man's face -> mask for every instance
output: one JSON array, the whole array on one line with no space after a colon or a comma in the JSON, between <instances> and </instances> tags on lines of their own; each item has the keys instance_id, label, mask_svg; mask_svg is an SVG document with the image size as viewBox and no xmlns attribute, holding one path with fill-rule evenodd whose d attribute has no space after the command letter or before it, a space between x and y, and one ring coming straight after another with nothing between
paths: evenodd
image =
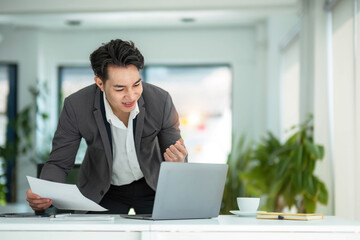
<instances>
[{"instance_id":1,"label":"man's face","mask_svg":"<svg viewBox=\"0 0 360 240\"><path fill-rule=\"evenodd\" d=\"M108 79L104 85L103 82L99 77L95 77L95 81L101 90L105 92L108 101L115 115L119 116L117 117L123 116L132 111L135 107L137 102L141 95L143 90L141 80L141 78L138 70L134 65L130 65L126 67L108 66L107 70L108 72Z\"/></svg>"}]
</instances>

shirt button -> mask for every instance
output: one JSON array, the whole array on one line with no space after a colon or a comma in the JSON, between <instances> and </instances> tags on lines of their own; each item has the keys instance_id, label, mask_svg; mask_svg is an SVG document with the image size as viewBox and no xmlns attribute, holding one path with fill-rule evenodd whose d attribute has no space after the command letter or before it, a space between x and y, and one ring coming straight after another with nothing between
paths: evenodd
<instances>
[{"instance_id":1,"label":"shirt button","mask_svg":"<svg viewBox=\"0 0 360 240\"><path fill-rule=\"evenodd\" d=\"M100 192L101 197L104 193L104 191L102 189Z\"/></svg>"}]
</instances>

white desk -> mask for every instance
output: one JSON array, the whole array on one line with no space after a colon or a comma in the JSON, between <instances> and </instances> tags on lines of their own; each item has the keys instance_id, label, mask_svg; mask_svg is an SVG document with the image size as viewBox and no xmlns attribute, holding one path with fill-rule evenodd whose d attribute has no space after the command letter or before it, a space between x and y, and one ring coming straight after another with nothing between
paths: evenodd
<instances>
[{"instance_id":1,"label":"white desk","mask_svg":"<svg viewBox=\"0 0 360 240\"><path fill-rule=\"evenodd\" d=\"M212 240L213 239L267 239L285 239L289 240L304 239L360 239L360 222L352 221L336 217L326 216L324 220L314 221L302 221L280 220L262 220L254 218L246 218L234 216L220 216L216 219L196 221L192 220L184 221L173 221L155 222L151 224L150 234L152 239L169 239L173 240L180 239L195 239L199 240L206 239Z\"/></svg>"},{"instance_id":2,"label":"white desk","mask_svg":"<svg viewBox=\"0 0 360 240\"><path fill-rule=\"evenodd\" d=\"M163 240L192 239L200 240L205 239L210 240L237 239L285 239L289 240L306 239L325 239L329 240L336 239L356 239L360 240L360 222L353 221L335 217L327 216L324 220L314 221L265 220L259 220L254 218L248 218L226 215L214 219L194 220L158 221L151 221L124 219L116 215L114 221L52 221L47 218L0 218L0 240L37 239L37 240L46 239L78 239L95 240L122 239Z\"/></svg>"}]
</instances>

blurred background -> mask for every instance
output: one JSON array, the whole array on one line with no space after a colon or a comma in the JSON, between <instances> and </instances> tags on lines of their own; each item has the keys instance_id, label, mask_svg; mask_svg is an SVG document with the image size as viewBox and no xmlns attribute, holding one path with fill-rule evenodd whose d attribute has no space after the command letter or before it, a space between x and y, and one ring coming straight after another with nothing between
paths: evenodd
<instances>
[{"instance_id":1,"label":"blurred background","mask_svg":"<svg viewBox=\"0 0 360 240\"><path fill-rule=\"evenodd\" d=\"M157 85L170 92L180 117L182 134L189 153L189 162L224 163L230 161L229 154L233 154L242 136L246 143L259 142L269 131L282 143L292 135L290 128L307 120L309 115L313 116L312 139L324 148L323 160L317 163L313 173L326 185L328 193L327 204L318 204L317 212L360 220L360 149L360 81L359 64L360 54L360 0L227 0L171 1L161 0L145 1L104 0L100 1L64 0L60 1L38 0L0 0L0 141L1 151L0 186L8 204L24 204L28 184L25 176L37 176L37 164L44 162L51 148L51 141L65 97L83 87L93 83L93 74L90 68L89 54L103 43L117 38L133 41L145 56L145 67L141 74L144 81ZM82 143L75 162L80 164L87 145Z\"/></svg>"}]
</instances>

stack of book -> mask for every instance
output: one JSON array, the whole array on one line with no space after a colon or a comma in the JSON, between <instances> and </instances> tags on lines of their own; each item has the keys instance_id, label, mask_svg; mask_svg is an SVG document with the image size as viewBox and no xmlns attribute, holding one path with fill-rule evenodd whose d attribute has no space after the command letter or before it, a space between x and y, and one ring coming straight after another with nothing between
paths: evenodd
<instances>
[{"instance_id":1,"label":"stack of book","mask_svg":"<svg viewBox=\"0 0 360 240\"><path fill-rule=\"evenodd\" d=\"M261 212L257 213L257 219L269 219L288 220L302 220L306 221L313 220L321 220L325 217L323 216L325 215L317 213L311 214L296 213L296 214L291 213L287 213L267 212L259 213Z\"/></svg>"}]
</instances>

